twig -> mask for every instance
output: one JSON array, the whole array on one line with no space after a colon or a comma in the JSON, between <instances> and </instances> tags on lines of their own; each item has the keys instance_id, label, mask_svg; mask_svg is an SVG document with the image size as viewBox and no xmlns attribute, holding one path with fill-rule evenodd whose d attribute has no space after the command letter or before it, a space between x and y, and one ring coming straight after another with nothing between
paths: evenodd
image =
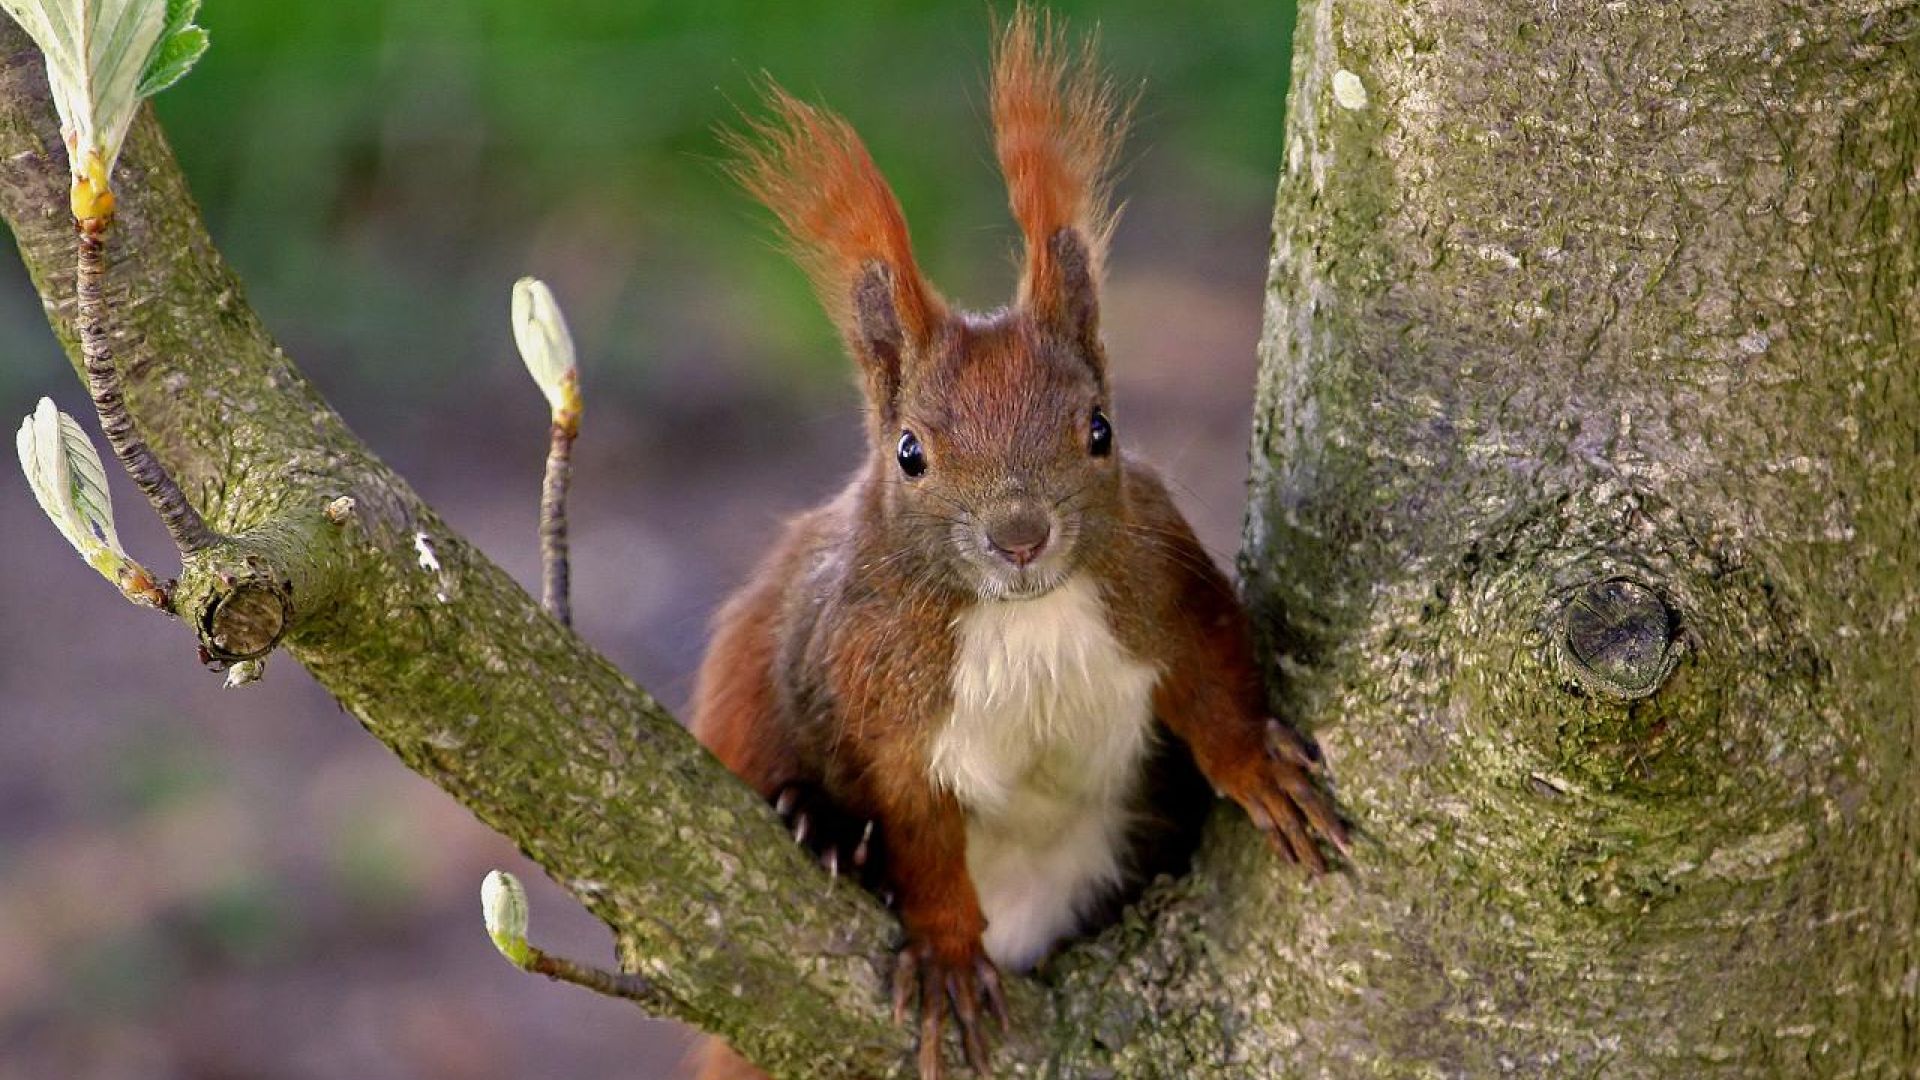
<instances>
[{"instance_id":1,"label":"twig","mask_svg":"<svg viewBox=\"0 0 1920 1080\"><path fill-rule=\"evenodd\" d=\"M573 984L606 996L622 998L640 1003L656 1014L661 1012L662 995L650 980L636 974L610 972L600 968L582 964L546 953L528 944L525 970L545 976L556 981Z\"/></svg>"},{"instance_id":2,"label":"twig","mask_svg":"<svg viewBox=\"0 0 1920 1080\"><path fill-rule=\"evenodd\" d=\"M522 277L512 289L512 323L515 341L523 360L550 407L551 437L542 494L540 532L543 569L543 606L560 624L571 626L570 579L567 537L566 498L571 476L571 452L582 412L577 362L570 331L550 288L537 278Z\"/></svg>"},{"instance_id":3,"label":"twig","mask_svg":"<svg viewBox=\"0 0 1920 1080\"><path fill-rule=\"evenodd\" d=\"M549 954L527 942L531 911L523 884L510 872L495 870L488 873L481 886L482 918L491 942L503 957L519 969L582 987L606 996L623 998L641 1003L657 1014L664 1011L665 997L651 981L637 974L616 973Z\"/></svg>"},{"instance_id":4,"label":"twig","mask_svg":"<svg viewBox=\"0 0 1920 1080\"><path fill-rule=\"evenodd\" d=\"M551 429L551 438L542 491L540 531L543 571L543 605L563 625L571 626L570 573L566 503L572 472L571 460L573 443L578 432L578 414L564 415L556 413Z\"/></svg>"},{"instance_id":5,"label":"twig","mask_svg":"<svg viewBox=\"0 0 1920 1080\"><path fill-rule=\"evenodd\" d=\"M204 550L218 539L138 433L125 401L123 386L108 340L108 306L104 293L106 277L105 238L109 219L98 218L78 223L77 304L76 324L89 388L106 438L121 462L161 518L182 555Z\"/></svg>"}]
</instances>

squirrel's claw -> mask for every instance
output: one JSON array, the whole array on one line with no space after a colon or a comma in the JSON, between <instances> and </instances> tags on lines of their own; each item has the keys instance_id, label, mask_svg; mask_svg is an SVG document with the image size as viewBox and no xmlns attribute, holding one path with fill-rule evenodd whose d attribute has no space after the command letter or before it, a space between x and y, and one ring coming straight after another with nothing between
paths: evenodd
<instances>
[{"instance_id":1,"label":"squirrel's claw","mask_svg":"<svg viewBox=\"0 0 1920 1080\"><path fill-rule=\"evenodd\" d=\"M1304 769L1317 773L1324 771L1324 763L1317 746L1287 725L1276 719L1269 718L1265 724L1265 738L1269 752Z\"/></svg>"},{"instance_id":2,"label":"squirrel's claw","mask_svg":"<svg viewBox=\"0 0 1920 1080\"><path fill-rule=\"evenodd\" d=\"M998 1025L1001 1033L1006 1034L1010 1028L1010 1021L1001 980L996 967L990 960L982 957L977 966L976 975L981 985L981 995Z\"/></svg>"},{"instance_id":3,"label":"squirrel's claw","mask_svg":"<svg viewBox=\"0 0 1920 1080\"><path fill-rule=\"evenodd\" d=\"M1327 872L1327 864L1312 836L1307 831L1303 820L1292 806L1276 806L1272 799L1263 799L1262 803L1249 809L1249 814L1280 856L1288 862L1303 864L1315 874Z\"/></svg>"},{"instance_id":4,"label":"squirrel's claw","mask_svg":"<svg viewBox=\"0 0 1920 1080\"><path fill-rule=\"evenodd\" d=\"M848 813L817 787L811 784L793 783L778 789L773 798L774 807L797 843L808 849L829 875L836 878L844 871L869 889L876 889L882 883L881 864L884 849L874 821L861 819Z\"/></svg>"},{"instance_id":5,"label":"squirrel's claw","mask_svg":"<svg viewBox=\"0 0 1920 1080\"><path fill-rule=\"evenodd\" d=\"M852 863L855 868L862 868L866 866L869 860L873 835L876 823L872 820L868 820L865 824L859 841L852 854Z\"/></svg>"},{"instance_id":6,"label":"squirrel's claw","mask_svg":"<svg viewBox=\"0 0 1920 1080\"><path fill-rule=\"evenodd\" d=\"M891 993L895 1022L904 1023L916 995L920 1010L917 1064L920 1080L938 1080L942 1077L941 1044L946 1015L951 1012L956 1022L965 1059L972 1072L983 1077L990 1070L991 1046L981 1010L993 1016L1004 1032L1007 1027L1007 1012L998 971L984 953L956 963L936 959L927 945L910 943L898 954Z\"/></svg>"},{"instance_id":7,"label":"squirrel's claw","mask_svg":"<svg viewBox=\"0 0 1920 1080\"><path fill-rule=\"evenodd\" d=\"M1347 857L1352 857L1348 832L1331 799L1315 780L1324 765L1312 745L1281 722L1268 719L1264 726L1266 754L1258 766L1241 775L1241 789L1227 792L1243 806L1282 858L1303 865L1315 873L1324 873L1328 867L1318 841L1323 840Z\"/></svg>"},{"instance_id":8,"label":"squirrel's claw","mask_svg":"<svg viewBox=\"0 0 1920 1080\"><path fill-rule=\"evenodd\" d=\"M909 947L900 951L896 958L892 990L892 1008L894 1023L900 1024L905 1022L913 990L918 961L913 949Z\"/></svg>"},{"instance_id":9,"label":"squirrel's claw","mask_svg":"<svg viewBox=\"0 0 1920 1080\"><path fill-rule=\"evenodd\" d=\"M964 1054L970 1068L979 1075L987 1071L990 1054L986 1041L986 1033L982 1026L978 1001L970 986L963 986L960 973L949 971L944 978L945 996L958 1021Z\"/></svg>"}]
</instances>

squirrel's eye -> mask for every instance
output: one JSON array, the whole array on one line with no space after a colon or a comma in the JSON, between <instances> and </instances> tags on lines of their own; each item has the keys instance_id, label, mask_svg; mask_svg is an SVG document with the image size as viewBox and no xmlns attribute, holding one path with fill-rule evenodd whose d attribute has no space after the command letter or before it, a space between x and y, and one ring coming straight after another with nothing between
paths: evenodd
<instances>
[{"instance_id":1,"label":"squirrel's eye","mask_svg":"<svg viewBox=\"0 0 1920 1080\"><path fill-rule=\"evenodd\" d=\"M910 478L917 478L927 470L927 462L922 448L916 436L910 431L903 431L897 447L897 459L904 473Z\"/></svg>"},{"instance_id":2,"label":"squirrel's eye","mask_svg":"<svg viewBox=\"0 0 1920 1080\"><path fill-rule=\"evenodd\" d=\"M1089 446L1092 455L1101 457L1108 456L1112 449L1113 434L1111 424L1100 409L1096 407L1093 412L1090 425Z\"/></svg>"}]
</instances>

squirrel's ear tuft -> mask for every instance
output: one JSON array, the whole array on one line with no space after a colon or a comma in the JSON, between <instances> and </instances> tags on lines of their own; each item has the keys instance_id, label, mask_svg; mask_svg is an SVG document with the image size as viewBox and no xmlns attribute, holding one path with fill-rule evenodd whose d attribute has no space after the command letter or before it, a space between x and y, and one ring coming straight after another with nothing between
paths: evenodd
<instances>
[{"instance_id":1,"label":"squirrel's ear tuft","mask_svg":"<svg viewBox=\"0 0 1920 1080\"><path fill-rule=\"evenodd\" d=\"M752 195L771 209L784 227L794 257L809 274L823 302L866 372L869 397L883 414L890 413L902 379L901 363L927 346L946 317L943 301L919 273L899 203L854 130L842 117L800 101L771 83L765 95L769 118L749 122L747 131L726 136L734 158L728 171Z\"/></svg>"},{"instance_id":2,"label":"squirrel's ear tuft","mask_svg":"<svg viewBox=\"0 0 1920 1080\"><path fill-rule=\"evenodd\" d=\"M993 59L992 110L997 155L1009 190L1011 209L1025 239L1025 259L1018 303L1036 318L1091 344L1097 341L1097 292L1106 246L1118 213L1111 202L1111 173L1130 107L1097 68L1092 40L1075 49L1053 23L1022 3L1000 35Z\"/></svg>"}]
</instances>

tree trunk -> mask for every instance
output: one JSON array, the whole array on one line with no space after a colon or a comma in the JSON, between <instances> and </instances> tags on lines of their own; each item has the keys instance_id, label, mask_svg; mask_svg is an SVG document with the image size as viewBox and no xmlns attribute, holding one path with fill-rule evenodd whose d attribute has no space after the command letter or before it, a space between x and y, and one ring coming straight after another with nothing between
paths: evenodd
<instances>
[{"instance_id":1,"label":"tree trunk","mask_svg":"<svg viewBox=\"0 0 1920 1080\"><path fill-rule=\"evenodd\" d=\"M1015 986L1019 1026L999 1059L1004 1076L1909 1075L1920 1069L1920 774L1914 762L1920 605L1920 4L1879 0L1611 3L1594 0L1320 0L1303 4L1278 210L1244 574L1272 656L1280 710L1317 735L1363 841L1351 872L1309 883L1278 866L1236 812L1218 813L1192 875L1157 887L1123 922ZM365 451L266 337L210 243L150 114L128 144L109 280L132 408L149 442L228 541L183 567L183 616L201 626L249 573L286 605L286 648L401 757L517 842L615 930L624 966L649 978L657 1010L718 1030L784 1077L900 1074L909 1037L886 1020L881 984L891 923L850 887L827 890L771 819L640 691L551 619ZM72 288L64 171L37 58L11 25L0 29L0 205L71 354ZM318 512L339 494L357 505L344 528Z\"/></svg>"},{"instance_id":2,"label":"tree trunk","mask_svg":"<svg viewBox=\"0 0 1920 1080\"><path fill-rule=\"evenodd\" d=\"M1869 0L1542 4L1515 0L1303 4L1268 308L1245 570L1283 671L1288 708L1324 741L1345 802L1374 842L1353 875L1303 898L1235 909L1261 954L1241 996L1271 1009L1267 1044L1289 1073L1912 1076L1919 1070L1920 774L1915 765L1920 539L1920 5Z\"/></svg>"}]
</instances>

